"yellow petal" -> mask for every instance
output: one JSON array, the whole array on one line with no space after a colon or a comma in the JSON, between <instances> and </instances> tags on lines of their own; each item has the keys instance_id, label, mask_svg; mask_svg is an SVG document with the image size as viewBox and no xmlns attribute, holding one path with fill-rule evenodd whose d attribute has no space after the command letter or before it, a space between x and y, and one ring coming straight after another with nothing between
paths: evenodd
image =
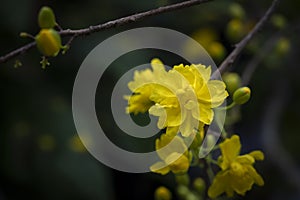
<instances>
[{"instance_id":1,"label":"yellow petal","mask_svg":"<svg viewBox=\"0 0 300 200\"><path fill-rule=\"evenodd\" d=\"M256 150L257 151L253 151L248 154L251 156L256 160L264 160L264 153L262 151Z\"/></svg>"},{"instance_id":2,"label":"yellow petal","mask_svg":"<svg viewBox=\"0 0 300 200\"><path fill-rule=\"evenodd\" d=\"M165 161L168 164L171 171L176 174L179 173L186 173L189 168L189 162L188 158L184 155L175 152L171 154L170 154Z\"/></svg>"},{"instance_id":3,"label":"yellow petal","mask_svg":"<svg viewBox=\"0 0 300 200\"><path fill-rule=\"evenodd\" d=\"M179 131L179 126L172 126L174 127L168 126L166 129L166 134L172 136L178 135L177 134Z\"/></svg>"},{"instance_id":4,"label":"yellow petal","mask_svg":"<svg viewBox=\"0 0 300 200\"><path fill-rule=\"evenodd\" d=\"M153 69L154 72L157 73L155 72L161 73L165 71L164 65L161 60L157 59L159 58L155 58L151 60L151 65Z\"/></svg>"},{"instance_id":5,"label":"yellow petal","mask_svg":"<svg viewBox=\"0 0 300 200\"><path fill-rule=\"evenodd\" d=\"M151 166L150 165L150 170L153 172L158 173L163 175L167 174L170 170L170 168L163 162L158 162L156 163Z\"/></svg>"},{"instance_id":6,"label":"yellow petal","mask_svg":"<svg viewBox=\"0 0 300 200\"><path fill-rule=\"evenodd\" d=\"M201 122L194 118L193 117L191 112L187 112L185 116L185 118L183 122L180 126L179 130L180 130L182 136L184 137L188 137L192 134L193 134L194 131L198 129L199 125Z\"/></svg>"},{"instance_id":7,"label":"yellow petal","mask_svg":"<svg viewBox=\"0 0 300 200\"><path fill-rule=\"evenodd\" d=\"M229 183L230 185L230 178L228 175L228 171L221 171L217 173L217 174L214 178L212 185L209 187L208 192L208 196L211 198L215 198L222 194L222 193L226 192L228 196L233 196L233 189L231 189Z\"/></svg>"},{"instance_id":8,"label":"yellow petal","mask_svg":"<svg viewBox=\"0 0 300 200\"><path fill-rule=\"evenodd\" d=\"M224 170L229 167L230 163L231 163L236 159L240 152L241 147L240 140L238 135L234 135L230 138L229 139L225 139L225 141L220 144L220 148L222 153L222 162L220 165L223 171Z\"/></svg>"},{"instance_id":9,"label":"yellow petal","mask_svg":"<svg viewBox=\"0 0 300 200\"><path fill-rule=\"evenodd\" d=\"M250 165L246 166L246 167L248 171L248 172L253 179L256 184L260 186L263 186L264 185L264 181L262 177L258 174L254 167Z\"/></svg>"},{"instance_id":10,"label":"yellow petal","mask_svg":"<svg viewBox=\"0 0 300 200\"><path fill-rule=\"evenodd\" d=\"M199 104L200 113L199 114L198 118L195 118L198 116L193 115L194 118L198 119L202 122L206 124L211 124L211 123L213 119L214 114L213 110L209 107L208 107L203 104Z\"/></svg>"},{"instance_id":11,"label":"yellow petal","mask_svg":"<svg viewBox=\"0 0 300 200\"><path fill-rule=\"evenodd\" d=\"M182 119L181 112L180 108L166 108L167 115L167 119L166 126L180 126L182 123L184 119Z\"/></svg>"},{"instance_id":12,"label":"yellow petal","mask_svg":"<svg viewBox=\"0 0 300 200\"><path fill-rule=\"evenodd\" d=\"M165 108L164 108L158 104L157 104L150 107L149 112L149 114L156 116L158 116L159 117L158 124L157 123L158 128L162 129L166 126L167 114L165 110Z\"/></svg>"},{"instance_id":13,"label":"yellow petal","mask_svg":"<svg viewBox=\"0 0 300 200\"><path fill-rule=\"evenodd\" d=\"M183 64L179 64L181 65L176 66L175 65L173 69L180 73L187 81L188 79L189 84L193 85L195 81L195 74L191 71L190 66L186 65L185 67Z\"/></svg>"},{"instance_id":14,"label":"yellow petal","mask_svg":"<svg viewBox=\"0 0 300 200\"><path fill-rule=\"evenodd\" d=\"M250 176L246 174L245 174L241 176L231 176L231 186L234 190L237 193L241 195L245 195L245 191L246 192L251 189L254 182L253 178Z\"/></svg>"},{"instance_id":15,"label":"yellow petal","mask_svg":"<svg viewBox=\"0 0 300 200\"><path fill-rule=\"evenodd\" d=\"M145 93L140 93L131 95L127 95L123 97L128 100L127 114L128 113L135 113L133 114L143 113L147 112L150 107L155 103L153 102L149 99L150 93L147 92L148 85L147 87L146 85L144 92Z\"/></svg>"},{"instance_id":16,"label":"yellow petal","mask_svg":"<svg viewBox=\"0 0 300 200\"><path fill-rule=\"evenodd\" d=\"M239 156L236 158L236 162L238 162L242 164L246 164L250 165L254 163L255 161L255 159L251 156L247 154L245 155Z\"/></svg>"},{"instance_id":17,"label":"yellow petal","mask_svg":"<svg viewBox=\"0 0 300 200\"><path fill-rule=\"evenodd\" d=\"M224 82L219 80L211 80L206 84L208 85L209 93L210 93L212 106L213 108L221 105L224 101L228 95L227 91L225 90L226 86Z\"/></svg>"},{"instance_id":18,"label":"yellow petal","mask_svg":"<svg viewBox=\"0 0 300 200\"><path fill-rule=\"evenodd\" d=\"M155 84L155 88L153 88L150 98L153 101L160 104L160 105L165 106L172 107L170 106L178 107L179 105L176 95L171 91L167 88L161 85L157 84L156 86Z\"/></svg>"},{"instance_id":19,"label":"yellow petal","mask_svg":"<svg viewBox=\"0 0 300 200\"><path fill-rule=\"evenodd\" d=\"M182 154L187 150L187 148L183 140L183 139L178 136L176 136L174 137L163 133L159 139L156 139L156 149L158 154L162 160L166 160L169 155L175 152Z\"/></svg>"},{"instance_id":20,"label":"yellow petal","mask_svg":"<svg viewBox=\"0 0 300 200\"><path fill-rule=\"evenodd\" d=\"M210 78L211 74L211 66L206 67L205 65L199 64L197 65L192 65L192 67L194 67L198 72L199 75L200 73L202 80L203 78L206 83Z\"/></svg>"}]
</instances>

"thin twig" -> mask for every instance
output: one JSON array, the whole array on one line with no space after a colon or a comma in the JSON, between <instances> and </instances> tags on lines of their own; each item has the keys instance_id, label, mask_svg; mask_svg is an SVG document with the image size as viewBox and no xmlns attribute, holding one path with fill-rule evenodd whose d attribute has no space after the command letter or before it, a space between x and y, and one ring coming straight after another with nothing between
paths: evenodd
<instances>
[{"instance_id":1,"label":"thin twig","mask_svg":"<svg viewBox=\"0 0 300 200\"><path fill-rule=\"evenodd\" d=\"M263 16L255 26L239 43L235 45L235 49L231 52L221 64L218 69L219 69L218 72L215 72L212 77L214 78L219 74L217 73L221 73L221 74L228 70L229 66L235 61L237 57L248 43L254 36L258 31L262 29L262 28L270 17L273 12L280 1L281 0L274 0L271 5Z\"/></svg>"},{"instance_id":2,"label":"thin twig","mask_svg":"<svg viewBox=\"0 0 300 200\"><path fill-rule=\"evenodd\" d=\"M31 42L31 43L25 45L15 50L10 52L5 55L0 57L0 63L3 63L8 61L8 60L13 58L19 55L23 54L35 46L36 43L35 42Z\"/></svg>"},{"instance_id":3,"label":"thin twig","mask_svg":"<svg viewBox=\"0 0 300 200\"><path fill-rule=\"evenodd\" d=\"M78 37L79 36L88 35L92 33L97 32L115 27L138 21L147 17L157 15L159 14L173 11L178 10L196 5L204 3L211 1L212 0L188 0L190 1L185 1L180 3L168 5L147 11L135 14L125 17L110 21L103 24L96 25L94 26L90 26L87 28L75 30L67 29L59 32L61 36L74 36L74 38ZM0 57L0 63L3 63L19 55L23 54L33 47L35 44L35 42L32 42L13 51L5 55Z\"/></svg>"}]
</instances>

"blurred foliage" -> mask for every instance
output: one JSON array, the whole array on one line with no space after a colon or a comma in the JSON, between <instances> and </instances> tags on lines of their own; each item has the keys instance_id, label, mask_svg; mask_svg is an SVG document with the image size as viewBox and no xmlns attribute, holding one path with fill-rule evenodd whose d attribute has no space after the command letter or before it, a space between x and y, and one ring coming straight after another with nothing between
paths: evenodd
<instances>
[{"instance_id":1,"label":"blurred foliage","mask_svg":"<svg viewBox=\"0 0 300 200\"><path fill-rule=\"evenodd\" d=\"M0 200L26 199L63 200L124 199L153 199L155 188L162 184L174 192L174 178L170 176L164 177L154 174L129 174L115 171L101 164L86 151L78 139L72 116L71 104L72 100L72 89L76 74L85 56L98 44L106 38L123 30L145 26L156 26L174 29L191 36L211 51L217 64L233 49L233 45L251 28L268 7L271 1L229 0L221 0L148 18L144 20L113 29L97 33L75 40L66 55L61 55L49 60L52 65L43 71L39 65L40 55L36 48L22 56L1 65L0 82L1 94L0 173ZM290 88L286 106L279 125L282 144L299 166L300 159L299 146L300 136L297 125L300 118L299 100L300 96L299 67L299 52L300 40L299 35L300 19L299 15L300 1L292 1L282 1L274 18L247 47L233 67L233 71L242 74L248 64L256 54L261 53L263 58L249 84L253 92L251 101L241 109L241 119L237 125L232 127L233 131L243 135L246 149L263 148L260 139L262 120L267 105L280 81L286 81ZM105 0L67 1L2 0L0 8L0 33L1 39L0 56L28 42L29 39L20 38L18 33L25 31L34 34L38 33L37 16L39 8L44 5L49 5L55 11L58 23L64 28L82 28L142 11L180 1L166 0L140 1ZM109 69L99 86L105 86L97 92L97 109L100 123L110 132L109 136L117 145L130 149L134 143L134 151L147 151L153 149L154 137L143 141L126 136L114 125L108 101L113 86L122 73L134 66L148 62L159 54L164 62L170 66L185 61L166 52L148 50L144 53L136 52L126 55L115 62ZM266 183L265 187L252 190L244 199L299 199L300 195L295 186L291 185L278 168L274 167L266 154L266 162L258 165ZM269 52L260 52L260 50L271 38L275 47ZM200 176L202 172L191 170L190 174L196 178Z\"/></svg>"}]
</instances>

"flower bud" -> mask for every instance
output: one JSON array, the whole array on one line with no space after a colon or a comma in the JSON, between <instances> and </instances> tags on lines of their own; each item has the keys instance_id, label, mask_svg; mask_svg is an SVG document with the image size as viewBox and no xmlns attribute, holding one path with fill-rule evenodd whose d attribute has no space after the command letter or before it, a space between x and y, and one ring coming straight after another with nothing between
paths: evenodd
<instances>
[{"instance_id":1,"label":"flower bud","mask_svg":"<svg viewBox=\"0 0 300 200\"><path fill-rule=\"evenodd\" d=\"M234 92L233 97L233 101L237 104L241 105L246 103L250 98L251 94L251 92L250 88L246 87L242 87L238 89Z\"/></svg>"},{"instance_id":2,"label":"flower bud","mask_svg":"<svg viewBox=\"0 0 300 200\"><path fill-rule=\"evenodd\" d=\"M176 182L179 184L188 186L190 182L190 179L188 174L183 174L181 175L176 175L175 179L176 177Z\"/></svg>"},{"instance_id":3,"label":"flower bud","mask_svg":"<svg viewBox=\"0 0 300 200\"><path fill-rule=\"evenodd\" d=\"M232 3L229 7L229 11L228 9L230 15L235 18L241 19L245 18L245 12L243 8L242 8L240 4L236 3Z\"/></svg>"},{"instance_id":4,"label":"flower bud","mask_svg":"<svg viewBox=\"0 0 300 200\"><path fill-rule=\"evenodd\" d=\"M43 28L51 29L49 28L54 28L55 24L56 26L56 21L55 16L51 8L46 6L45 6L41 8L38 15L38 23L40 27L40 28L45 29Z\"/></svg>"},{"instance_id":5,"label":"flower bud","mask_svg":"<svg viewBox=\"0 0 300 200\"><path fill-rule=\"evenodd\" d=\"M41 30L37 36L35 38L37 45L37 47L42 54L46 56L56 56L59 52L62 45L61 44L61 39L59 33L53 29L41 29Z\"/></svg>"},{"instance_id":6,"label":"flower bud","mask_svg":"<svg viewBox=\"0 0 300 200\"><path fill-rule=\"evenodd\" d=\"M279 14L275 14L277 15L273 15L271 18L271 22L276 28L281 29L285 27L286 25L286 20L284 16Z\"/></svg>"},{"instance_id":7,"label":"flower bud","mask_svg":"<svg viewBox=\"0 0 300 200\"><path fill-rule=\"evenodd\" d=\"M207 48L207 50L211 57L215 59L216 61L220 61L224 58L226 54L226 50L224 46L221 43L217 42L211 42Z\"/></svg>"},{"instance_id":8,"label":"flower bud","mask_svg":"<svg viewBox=\"0 0 300 200\"><path fill-rule=\"evenodd\" d=\"M160 187L156 189L155 194L155 200L170 200L172 199L172 195L171 193L166 187L160 186Z\"/></svg>"},{"instance_id":9,"label":"flower bud","mask_svg":"<svg viewBox=\"0 0 300 200\"><path fill-rule=\"evenodd\" d=\"M195 190L201 193L203 193L206 187L205 181L201 178L199 177L195 179L193 183L193 186Z\"/></svg>"},{"instance_id":10,"label":"flower bud","mask_svg":"<svg viewBox=\"0 0 300 200\"><path fill-rule=\"evenodd\" d=\"M277 54L283 56L281 55L286 55L290 49L290 45L291 47L290 43L289 39L288 39L284 37L283 37L279 39L275 47L275 50Z\"/></svg>"},{"instance_id":11,"label":"flower bud","mask_svg":"<svg viewBox=\"0 0 300 200\"><path fill-rule=\"evenodd\" d=\"M225 73L222 77L223 81L225 82L227 91L232 95L234 92L235 91L241 86L241 80L240 76L236 73L228 72L229 73Z\"/></svg>"},{"instance_id":12,"label":"flower bud","mask_svg":"<svg viewBox=\"0 0 300 200\"><path fill-rule=\"evenodd\" d=\"M207 149L211 149L215 146L216 142L216 140L215 136L211 134L207 134L206 137L206 147Z\"/></svg>"},{"instance_id":13,"label":"flower bud","mask_svg":"<svg viewBox=\"0 0 300 200\"><path fill-rule=\"evenodd\" d=\"M228 38L231 42L236 42L240 40L245 34L245 30L243 22L240 19L234 18L227 24L226 33L226 34Z\"/></svg>"},{"instance_id":14,"label":"flower bud","mask_svg":"<svg viewBox=\"0 0 300 200\"><path fill-rule=\"evenodd\" d=\"M185 198L190 192L190 191L187 186L181 185L180 184L177 188L177 193L180 198Z\"/></svg>"}]
</instances>

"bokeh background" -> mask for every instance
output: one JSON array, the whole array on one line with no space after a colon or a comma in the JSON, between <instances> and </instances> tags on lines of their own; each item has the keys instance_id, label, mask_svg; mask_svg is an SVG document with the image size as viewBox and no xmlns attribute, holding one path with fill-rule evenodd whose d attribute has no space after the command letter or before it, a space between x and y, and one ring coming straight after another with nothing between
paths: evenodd
<instances>
[{"instance_id":1,"label":"bokeh background","mask_svg":"<svg viewBox=\"0 0 300 200\"><path fill-rule=\"evenodd\" d=\"M27 53L0 66L1 113L0 130L0 200L38 199L49 200L57 199L92 200L153 199L154 190L161 185L167 186L173 193L176 200L174 176L170 175L162 176L150 173L142 174L131 174L110 169L99 162L86 151L77 135L73 120L71 107L73 83L81 63L90 51L103 40L121 31L144 26L155 26L173 29L193 37L205 47L218 65L239 40L248 32L264 13L272 1L228 0L217 0L205 4L147 18L137 22L76 39L66 55L60 55L50 60L51 66L43 70L39 63L41 54L34 48ZM240 74L245 84L252 88L252 100L241 108L232 111L231 116L235 123L229 127L232 133L240 134L243 145L243 153L255 149L262 149L265 153L265 161L255 164L265 180L265 187L255 187L244 197L237 197L237 199L300 199L300 135L298 127L300 118L300 85L299 76L300 18L299 14L300 2L295 0L282 1L271 20L250 43L230 69ZM92 0L38 1L2 0L0 4L0 56L30 41L19 37L19 33L25 31L35 35L38 31L37 14L41 6L48 5L55 11L58 23L64 28L79 29L142 11L177 2L173 0L130 1L116 0ZM132 138L121 132L115 125L109 108L111 91L118 78L130 68L148 62L154 57L159 57L170 66L186 61L169 53L155 50L146 50L129 53L121 57L113 63L99 84L96 100L96 104L99 120L109 138L121 147L137 151L148 151L154 148L154 137L146 140ZM194 178L203 172L191 168L190 173ZM138 123L145 124L148 119L142 116ZM16 62L21 62L23 66L15 66Z\"/></svg>"}]
</instances>

